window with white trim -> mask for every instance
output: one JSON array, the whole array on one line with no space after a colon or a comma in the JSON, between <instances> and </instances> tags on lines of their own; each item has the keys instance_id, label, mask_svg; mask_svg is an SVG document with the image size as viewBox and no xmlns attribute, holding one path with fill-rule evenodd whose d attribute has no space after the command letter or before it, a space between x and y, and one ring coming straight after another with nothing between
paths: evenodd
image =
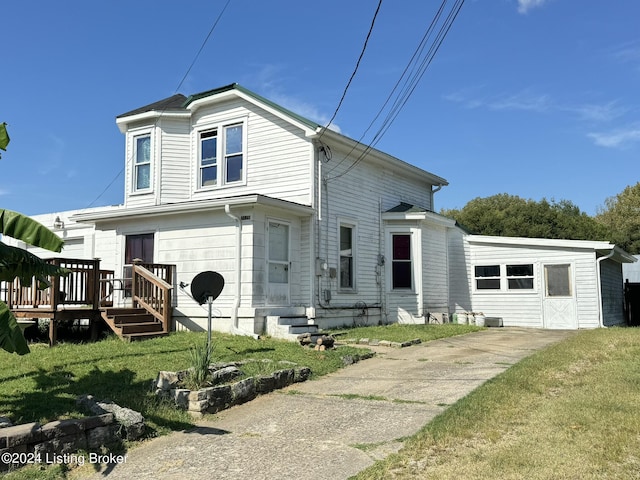
<instances>
[{"instance_id":1,"label":"window with white trim","mask_svg":"<svg viewBox=\"0 0 640 480\"><path fill-rule=\"evenodd\" d=\"M411 234L392 234L392 289L413 289L413 284L411 238Z\"/></svg>"},{"instance_id":2,"label":"window with white trim","mask_svg":"<svg viewBox=\"0 0 640 480\"><path fill-rule=\"evenodd\" d=\"M340 289L345 290L351 290L355 289L355 229L354 225L344 224L340 224L339 229L339 273Z\"/></svg>"},{"instance_id":3,"label":"window with white trim","mask_svg":"<svg viewBox=\"0 0 640 480\"><path fill-rule=\"evenodd\" d=\"M534 264L494 264L492 265L478 265L474 267L475 290L498 291L509 291L534 290Z\"/></svg>"},{"instance_id":4,"label":"window with white trim","mask_svg":"<svg viewBox=\"0 0 640 480\"><path fill-rule=\"evenodd\" d=\"M500 271L500 265L486 265L484 266L475 266L474 270L476 287L477 290L500 290L501 286Z\"/></svg>"},{"instance_id":5,"label":"window with white trim","mask_svg":"<svg viewBox=\"0 0 640 480\"><path fill-rule=\"evenodd\" d=\"M149 190L151 189L151 135L149 134L134 136L134 148L133 181L133 189L135 192Z\"/></svg>"},{"instance_id":6,"label":"window with white trim","mask_svg":"<svg viewBox=\"0 0 640 480\"><path fill-rule=\"evenodd\" d=\"M244 181L245 166L244 123L233 123L210 129L201 131L198 135L199 148L198 157L198 188L204 188L228 185Z\"/></svg>"},{"instance_id":7,"label":"window with white trim","mask_svg":"<svg viewBox=\"0 0 640 480\"><path fill-rule=\"evenodd\" d=\"M534 289L534 271L533 264L520 264L518 265L506 265L506 269L507 285L509 290L517 290Z\"/></svg>"}]
</instances>

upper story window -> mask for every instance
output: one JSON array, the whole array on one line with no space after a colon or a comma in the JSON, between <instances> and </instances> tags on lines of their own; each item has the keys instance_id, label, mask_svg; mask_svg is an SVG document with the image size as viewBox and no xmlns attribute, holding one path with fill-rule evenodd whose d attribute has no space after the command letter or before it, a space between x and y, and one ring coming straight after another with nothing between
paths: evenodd
<instances>
[{"instance_id":1,"label":"upper story window","mask_svg":"<svg viewBox=\"0 0 640 480\"><path fill-rule=\"evenodd\" d=\"M134 137L134 160L133 183L133 190L136 191L149 190L151 187L151 134L146 134Z\"/></svg>"},{"instance_id":2,"label":"upper story window","mask_svg":"<svg viewBox=\"0 0 640 480\"><path fill-rule=\"evenodd\" d=\"M217 181L218 175L217 148L217 129L204 132L200 132L200 187L215 186Z\"/></svg>"},{"instance_id":3,"label":"upper story window","mask_svg":"<svg viewBox=\"0 0 640 480\"><path fill-rule=\"evenodd\" d=\"M235 124L224 125L219 128L199 132L199 173L198 188L205 188L241 182L244 180L245 160L244 124L239 123Z\"/></svg>"}]
</instances>

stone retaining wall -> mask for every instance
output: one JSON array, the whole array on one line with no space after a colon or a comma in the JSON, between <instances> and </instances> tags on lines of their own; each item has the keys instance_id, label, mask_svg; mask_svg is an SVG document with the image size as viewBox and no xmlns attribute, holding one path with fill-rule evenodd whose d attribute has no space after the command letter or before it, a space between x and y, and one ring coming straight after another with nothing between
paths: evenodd
<instances>
[{"instance_id":1,"label":"stone retaining wall","mask_svg":"<svg viewBox=\"0 0 640 480\"><path fill-rule=\"evenodd\" d=\"M185 409L197 416L206 413L216 413L229 407L247 402L262 394L286 387L294 383L306 381L312 373L308 366L281 370L268 375L247 378L231 384L208 387L198 390L191 390L179 387L179 383L184 376L184 372L160 372L155 382L156 394L163 397L172 399L179 408Z\"/></svg>"},{"instance_id":2,"label":"stone retaining wall","mask_svg":"<svg viewBox=\"0 0 640 480\"><path fill-rule=\"evenodd\" d=\"M144 430L144 420L138 412L123 408L111 402L96 402L89 394L78 398L78 403L87 407L98 415L77 419L69 419L50 422L42 426L36 422L0 428L0 472L30 463L45 464L64 463L78 451L94 451L103 447L120 445L123 439L133 440L140 437Z\"/></svg>"},{"instance_id":3,"label":"stone retaining wall","mask_svg":"<svg viewBox=\"0 0 640 480\"><path fill-rule=\"evenodd\" d=\"M116 443L120 441L118 434L120 426L115 422L113 414L109 413L101 415L79 419L73 419L50 422L42 426L36 422L8 427L0 429L0 471L30 463L51 463L61 455L68 455L81 450L95 450L102 446Z\"/></svg>"}]
</instances>

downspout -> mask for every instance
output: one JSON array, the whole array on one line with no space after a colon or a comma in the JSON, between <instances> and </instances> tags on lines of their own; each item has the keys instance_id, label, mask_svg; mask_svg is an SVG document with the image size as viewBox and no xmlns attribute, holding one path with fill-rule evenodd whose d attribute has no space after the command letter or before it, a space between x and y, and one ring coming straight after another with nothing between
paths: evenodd
<instances>
[{"instance_id":1,"label":"downspout","mask_svg":"<svg viewBox=\"0 0 640 480\"><path fill-rule=\"evenodd\" d=\"M430 208L432 212L435 212L434 205L434 194L441 190L443 186L444 185L439 185L434 189L432 188L430 193L431 199L430 197L431 203Z\"/></svg>"},{"instance_id":2,"label":"downspout","mask_svg":"<svg viewBox=\"0 0 640 480\"><path fill-rule=\"evenodd\" d=\"M241 250L242 246L242 223L240 218L232 213L229 204L225 204L225 212L229 217L235 221L237 226L236 231L236 260L235 264L236 282L236 290L231 316L233 333L253 336L255 338L259 337L254 333L241 330L238 325L238 314L241 298L241 260L242 254Z\"/></svg>"},{"instance_id":3,"label":"downspout","mask_svg":"<svg viewBox=\"0 0 640 480\"><path fill-rule=\"evenodd\" d=\"M616 251L613 248L608 255L601 257L596 260L597 272L597 282L598 304L598 323L600 328L607 328L604 326L603 311L603 306L601 278L601 262L607 259L612 258Z\"/></svg>"}]
</instances>

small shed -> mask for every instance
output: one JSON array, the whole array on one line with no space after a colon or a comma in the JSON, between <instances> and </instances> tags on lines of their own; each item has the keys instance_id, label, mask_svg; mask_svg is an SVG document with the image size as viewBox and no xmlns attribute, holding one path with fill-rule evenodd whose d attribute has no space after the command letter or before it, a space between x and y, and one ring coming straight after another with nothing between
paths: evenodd
<instances>
[{"instance_id":1,"label":"small shed","mask_svg":"<svg viewBox=\"0 0 640 480\"><path fill-rule=\"evenodd\" d=\"M593 328L625 324L623 273L622 264L635 262L636 258L610 242L532 238L466 235L465 242L467 269L472 308L474 312L481 312L488 317L501 317L505 326L516 326L561 329Z\"/></svg>"}]
</instances>

